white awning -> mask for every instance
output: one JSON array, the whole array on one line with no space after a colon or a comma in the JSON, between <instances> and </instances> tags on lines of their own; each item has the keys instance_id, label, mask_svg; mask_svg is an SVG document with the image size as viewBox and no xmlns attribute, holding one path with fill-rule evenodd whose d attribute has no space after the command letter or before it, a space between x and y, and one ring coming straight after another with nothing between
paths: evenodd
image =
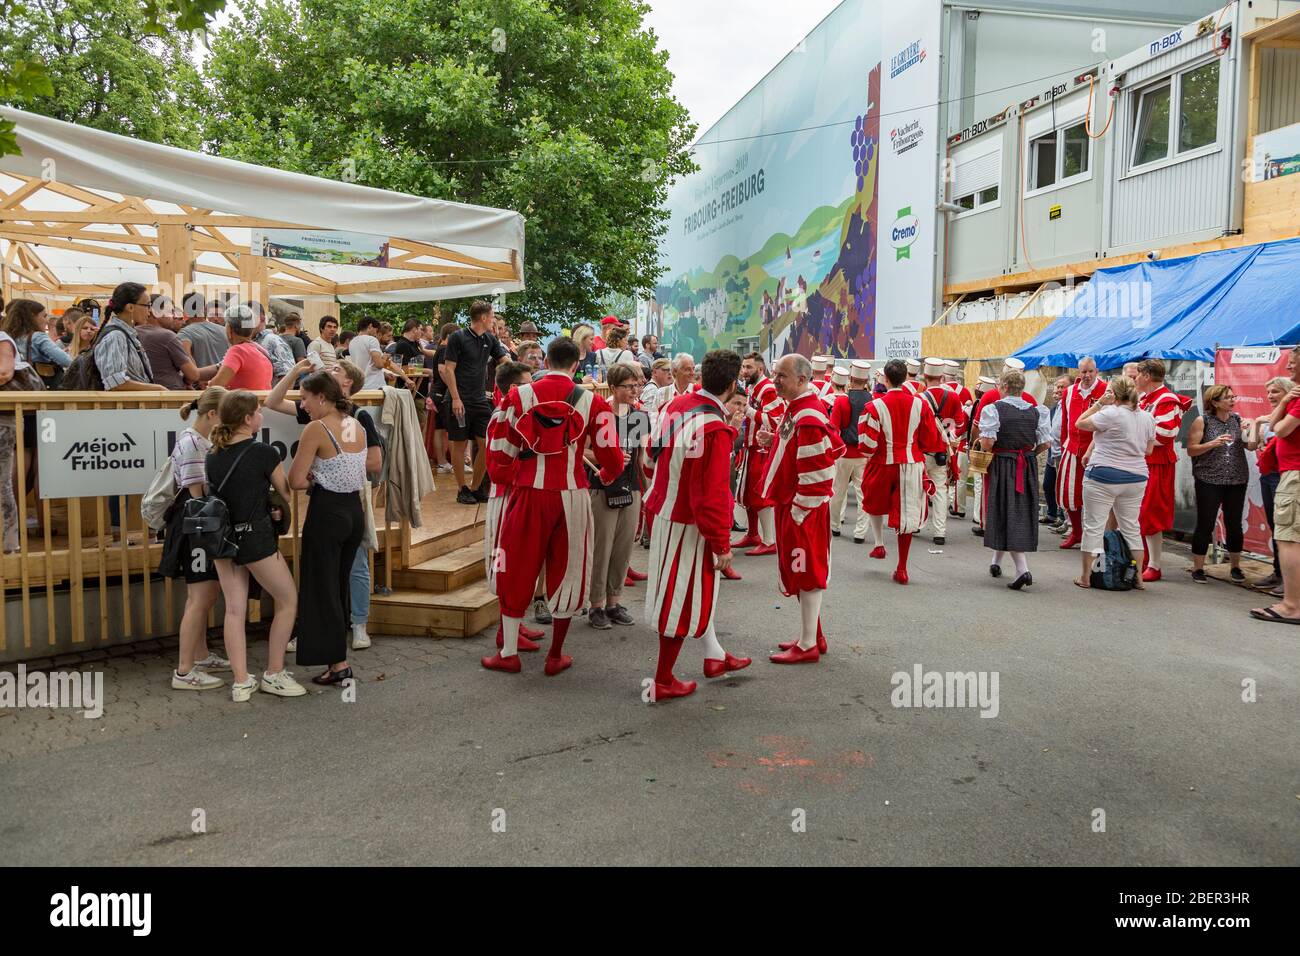
<instances>
[{"instance_id":1,"label":"white awning","mask_svg":"<svg viewBox=\"0 0 1300 956\"><path fill-rule=\"evenodd\" d=\"M270 224L345 231L390 237L400 249L402 239L437 249L408 251L403 261L420 269L374 268L292 260L291 266L338 285L338 298L346 302L425 301L523 290L524 218L517 212L413 196L360 185L264 167L128 138L0 106L0 118L14 122L21 154L0 157L0 174L50 180L110 198L139 197L148 211L163 216L186 215L185 209L210 210L209 219L233 244L247 243L251 228ZM91 272L102 281L108 269L136 282L152 268L148 263L109 262L87 253L47 248L41 258L69 286L86 281ZM83 228L84 222L53 224L39 218L40 211L74 213L88 205L43 191L0 211L0 232L7 226L38 227L67 242L65 233ZM403 280L401 289L346 291L349 284L373 284L387 280ZM135 227L143 236L156 235L148 223L137 221ZM458 271L467 273L459 284L448 284ZM453 274L436 279L441 267ZM476 281L475 271L484 271L484 281ZM280 260L268 260L273 271ZM39 248L40 237L29 240ZM203 272L202 259L194 271Z\"/></svg>"}]
</instances>

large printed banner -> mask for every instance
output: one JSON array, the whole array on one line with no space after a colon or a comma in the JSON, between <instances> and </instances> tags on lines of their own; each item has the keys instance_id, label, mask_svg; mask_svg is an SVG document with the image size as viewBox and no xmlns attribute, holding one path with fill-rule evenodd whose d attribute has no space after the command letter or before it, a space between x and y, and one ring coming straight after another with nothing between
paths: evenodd
<instances>
[{"instance_id":1,"label":"large printed banner","mask_svg":"<svg viewBox=\"0 0 1300 956\"><path fill-rule=\"evenodd\" d=\"M927 2L887 3L883 10L883 42L888 60L882 62L881 95L880 221L877 235L876 358L920 358L921 330L933 318L938 152L941 4Z\"/></svg>"},{"instance_id":2,"label":"large printed banner","mask_svg":"<svg viewBox=\"0 0 1300 956\"><path fill-rule=\"evenodd\" d=\"M273 258L346 265L359 265L384 268L388 266L389 238L343 231L330 230L257 229L251 233L250 247L253 254Z\"/></svg>"},{"instance_id":3,"label":"large printed banner","mask_svg":"<svg viewBox=\"0 0 1300 956\"><path fill-rule=\"evenodd\" d=\"M52 499L143 494L169 455L186 424L175 409L126 409L87 411L37 411L36 424L41 498ZM269 411L264 414L261 440L275 447L285 462L295 453L302 428L293 417Z\"/></svg>"},{"instance_id":4,"label":"large printed banner","mask_svg":"<svg viewBox=\"0 0 1300 956\"><path fill-rule=\"evenodd\" d=\"M1286 346L1237 349L1219 349L1215 357L1215 383L1229 385L1237 398L1235 410L1244 421L1272 412L1266 396L1266 383L1274 377L1290 378L1287 367L1290 351ZM1248 452L1247 457L1250 472L1245 521L1245 551L1265 555L1272 555L1271 537L1264 510L1255 455Z\"/></svg>"}]
</instances>

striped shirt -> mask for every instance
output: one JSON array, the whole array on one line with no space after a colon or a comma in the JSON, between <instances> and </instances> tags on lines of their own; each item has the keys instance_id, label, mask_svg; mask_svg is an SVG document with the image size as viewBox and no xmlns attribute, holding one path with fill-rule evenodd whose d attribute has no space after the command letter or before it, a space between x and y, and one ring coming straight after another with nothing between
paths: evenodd
<instances>
[{"instance_id":1,"label":"striped shirt","mask_svg":"<svg viewBox=\"0 0 1300 956\"><path fill-rule=\"evenodd\" d=\"M1138 408L1152 414L1156 424L1156 445L1147 459L1148 464L1174 464L1177 459L1175 444L1181 429L1183 415L1191 400L1172 391L1162 384L1139 399Z\"/></svg>"},{"instance_id":2,"label":"striped shirt","mask_svg":"<svg viewBox=\"0 0 1300 956\"><path fill-rule=\"evenodd\" d=\"M762 494L780 505L789 504L791 517L801 525L808 513L828 504L832 495L836 460L845 454L845 444L826 416L825 405L815 387L811 387L789 404L779 430L780 437L775 447L764 478Z\"/></svg>"},{"instance_id":3,"label":"striped shirt","mask_svg":"<svg viewBox=\"0 0 1300 956\"><path fill-rule=\"evenodd\" d=\"M777 392L774 383L764 375L755 384L751 389L748 405L747 416L751 421L746 433L746 448L766 453L757 443L757 434L763 428L775 432L785 409L785 404Z\"/></svg>"},{"instance_id":4,"label":"striped shirt","mask_svg":"<svg viewBox=\"0 0 1300 956\"><path fill-rule=\"evenodd\" d=\"M676 398L671 412L660 416L652 444L661 447L654 469L652 485L643 502L647 514L681 524L695 525L713 553L721 555L730 551L733 502L729 484L730 454L737 432L725 422L726 410L716 396L702 390ZM722 417L698 412L683 419L670 438L663 439L663 429L681 413L711 403L717 407Z\"/></svg>"},{"instance_id":5,"label":"striped shirt","mask_svg":"<svg viewBox=\"0 0 1300 956\"><path fill-rule=\"evenodd\" d=\"M890 390L867 405L858 422L858 440L867 450L870 459L886 465L923 462L925 454L946 451L946 445L939 433L934 414L927 402L903 386Z\"/></svg>"},{"instance_id":6,"label":"striped shirt","mask_svg":"<svg viewBox=\"0 0 1300 956\"><path fill-rule=\"evenodd\" d=\"M172 467L177 489L197 484L202 486L206 484L206 457L211 448L211 442L192 428L187 428L177 440L171 454Z\"/></svg>"},{"instance_id":7,"label":"striped shirt","mask_svg":"<svg viewBox=\"0 0 1300 956\"><path fill-rule=\"evenodd\" d=\"M1093 433L1079 429L1076 424L1080 416L1106 392L1107 384L1098 377L1089 393L1082 392L1082 380L1075 382L1066 390L1062 398L1061 437L1064 452L1068 454L1082 455L1093 441Z\"/></svg>"},{"instance_id":8,"label":"striped shirt","mask_svg":"<svg viewBox=\"0 0 1300 956\"><path fill-rule=\"evenodd\" d=\"M265 328L254 340L266 353L271 362L273 371L273 382L277 382L291 371L295 363L291 349L281 336Z\"/></svg>"},{"instance_id":9,"label":"striped shirt","mask_svg":"<svg viewBox=\"0 0 1300 956\"><path fill-rule=\"evenodd\" d=\"M136 332L130 325L115 315L105 323L93 348L95 364L101 376L105 390L112 390L128 381L153 383L153 373Z\"/></svg>"}]
</instances>

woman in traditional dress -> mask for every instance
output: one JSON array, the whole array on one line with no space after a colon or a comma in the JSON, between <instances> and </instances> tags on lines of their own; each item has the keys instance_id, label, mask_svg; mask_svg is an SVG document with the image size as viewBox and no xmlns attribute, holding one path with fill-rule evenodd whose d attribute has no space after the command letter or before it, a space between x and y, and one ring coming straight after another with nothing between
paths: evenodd
<instances>
[{"instance_id":1,"label":"woman in traditional dress","mask_svg":"<svg viewBox=\"0 0 1300 956\"><path fill-rule=\"evenodd\" d=\"M1039 487L1037 457L1050 442L1050 411L1043 405L1030 405L1022 396L1025 384L1024 373L1017 369L1006 369L999 381L999 390L1004 397L985 406L978 423L981 447L994 455L984 479L987 511L984 517L984 546L994 551L989 572L995 578L1002 576L1002 561L1006 552L1011 553L1017 576L1007 587L1018 591L1033 583L1025 554L1037 551L1039 524Z\"/></svg>"}]
</instances>

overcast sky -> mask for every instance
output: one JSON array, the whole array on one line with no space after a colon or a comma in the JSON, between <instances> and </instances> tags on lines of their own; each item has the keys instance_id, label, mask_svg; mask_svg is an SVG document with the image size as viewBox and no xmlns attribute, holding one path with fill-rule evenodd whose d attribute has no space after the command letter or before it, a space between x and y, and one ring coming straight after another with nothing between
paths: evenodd
<instances>
[{"instance_id":1,"label":"overcast sky","mask_svg":"<svg viewBox=\"0 0 1300 956\"><path fill-rule=\"evenodd\" d=\"M669 68L675 75L675 93L699 125L698 135L702 134L763 77L823 19L839 5L840 0L649 0L652 11L646 20L660 38L660 47L669 51Z\"/></svg>"}]
</instances>

